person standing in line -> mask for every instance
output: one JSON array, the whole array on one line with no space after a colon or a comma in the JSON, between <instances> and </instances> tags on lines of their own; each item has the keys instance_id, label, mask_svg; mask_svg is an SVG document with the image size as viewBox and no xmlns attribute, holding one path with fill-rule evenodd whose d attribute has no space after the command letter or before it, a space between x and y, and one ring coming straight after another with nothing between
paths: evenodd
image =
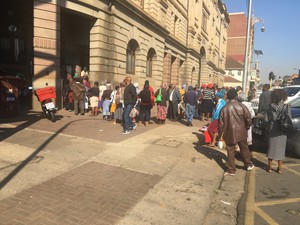
<instances>
[{"instance_id":1,"label":"person standing in line","mask_svg":"<svg viewBox=\"0 0 300 225\"><path fill-rule=\"evenodd\" d=\"M110 97L111 99L110 114L110 119L108 120L112 120L114 119L114 115L116 110L117 105L116 102L116 98L117 92L119 88L118 84L117 86L116 84L115 88L114 92L113 90Z\"/></svg>"},{"instance_id":2,"label":"person standing in line","mask_svg":"<svg viewBox=\"0 0 300 225\"><path fill-rule=\"evenodd\" d=\"M139 122L140 126L144 121L144 123L146 127L149 125L150 117L150 111L152 107L151 98L151 92L149 89L149 85L148 85L145 83L143 90L139 93L138 97L140 98L140 105L139 118Z\"/></svg>"},{"instance_id":3,"label":"person standing in line","mask_svg":"<svg viewBox=\"0 0 300 225\"><path fill-rule=\"evenodd\" d=\"M103 115L103 119L108 120L110 115L110 111L109 107L110 109L111 99L111 95L113 90L112 89L112 85L110 84L107 85L107 90L104 91L102 96L103 102L103 109L102 113Z\"/></svg>"},{"instance_id":4,"label":"person standing in line","mask_svg":"<svg viewBox=\"0 0 300 225\"><path fill-rule=\"evenodd\" d=\"M184 94L183 99L183 100L186 105L186 114L187 126L193 126L192 123L193 117L195 113L195 109L197 104L197 95L195 91L194 91L192 86L191 85L188 87L188 91Z\"/></svg>"},{"instance_id":5,"label":"person standing in line","mask_svg":"<svg viewBox=\"0 0 300 225\"><path fill-rule=\"evenodd\" d=\"M106 83L105 81L101 81L100 83L99 90L99 103L98 108L99 106L100 113L102 113L103 103L104 100L102 98L103 93L107 88Z\"/></svg>"},{"instance_id":6,"label":"person standing in line","mask_svg":"<svg viewBox=\"0 0 300 225\"><path fill-rule=\"evenodd\" d=\"M185 116L186 108L185 104L184 99L183 99L186 92L187 91L186 88L187 85L185 84L183 84L182 87L179 92L180 92L180 94L181 98L179 103L178 106L178 120L180 120L184 118Z\"/></svg>"},{"instance_id":7,"label":"person standing in line","mask_svg":"<svg viewBox=\"0 0 300 225\"><path fill-rule=\"evenodd\" d=\"M243 94L239 94L241 95L238 95L238 101L245 105L249 111L251 116L251 120L252 119L255 117L255 113L252 107L252 106L251 102L247 101L247 97ZM250 149L251 147L252 149L252 126L251 126L248 131L248 136L247 141Z\"/></svg>"},{"instance_id":8,"label":"person standing in line","mask_svg":"<svg viewBox=\"0 0 300 225\"><path fill-rule=\"evenodd\" d=\"M213 88L213 84L211 83L207 85L207 86L203 91L203 96L201 105L202 117L201 121L204 121L204 119L209 120L214 107L213 98L214 100L215 96Z\"/></svg>"},{"instance_id":9,"label":"person standing in line","mask_svg":"<svg viewBox=\"0 0 300 225\"><path fill-rule=\"evenodd\" d=\"M117 124L117 123L119 120L122 124L123 118L123 105L124 101L123 96L125 84L122 82L121 81L120 86L117 91L116 94L115 98L116 108L114 115L114 123L112 124Z\"/></svg>"},{"instance_id":10,"label":"person standing in line","mask_svg":"<svg viewBox=\"0 0 300 225\"><path fill-rule=\"evenodd\" d=\"M268 84L264 84L262 89L262 93L259 98L259 102L258 111L259 114L265 115L268 109L269 109L269 105L271 104L271 91L268 89L270 89L270 85Z\"/></svg>"},{"instance_id":11,"label":"person standing in line","mask_svg":"<svg viewBox=\"0 0 300 225\"><path fill-rule=\"evenodd\" d=\"M167 115L167 101L168 97L167 90L166 91L167 85L165 84L163 84L160 89L157 90L155 94L155 98L156 97L160 94L161 94L161 101L159 102L157 102L157 116L158 124L165 124L165 122Z\"/></svg>"},{"instance_id":12,"label":"person standing in line","mask_svg":"<svg viewBox=\"0 0 300 225\"><path fill-rule=\"evenodd\" d=\"M254 166L251 160L252 157L248 147L247 138L247 131L252 124L251 117L250 113L247 107L237 101L237 91L234 89L230 89L227 94L228 103L221 109L219 117L219 123L218 127L219 129L219 133L225 142L227 151L227 161L228 171L223 175L229 175L233 176L236 172L235 157L236 148L234 147L237 145L239 146L242 157L243 162L247 171L253 170Z\"/></svg>"},{"instance_id":13,"label":"person standing in line","mask_svg":"<svg viewBox=\"0 0 300 225\"><path fill-rule=\"evenodd\" d=\"M98 112L99 92L99 83L97 82L95 82L94 85L95 86L90 89L89 88L88 94L89 92L89 97L91 108L91 112L90 116L97 116Z\"/></svg>"},{"instance_id":14,"label":"person standing in line","mask_svg":"<svg viewBox=\"0 0 300 225\"><path fill-rule=\"evenodd\" d=\"M287 92L283 89L274 89L271 93L271 103L267 112L267 117L270 127L268 134L268 146L267 153L268 163L267 172L272 173L272 160L278 160L278 166L277 171L280 175L282 172L282 161L285 157L285 151L287 139L287 134L279 129L279 125L278 120L285 109L285 105L284 102L287 98ZM288 106L288 114L291 118L290 108Z\"/></svg>"},{"instance_id":15,"label":"person standing in line","mask_svg":"<svg viewBox=\"0 0 300 225\"><path fill-rule=\"evenodd\" d=\"M169 107L171 107L171 113L170 117L171 121L176 121L178 109L178 104L180 100L180 95L179 90L175 87L177 86L173 84L170 91L169 96Z\"/></svg>"},{"instance_id":16,"label":"person standing in line","mask_svg":"<svg viewBox=\"0 0 300 225\"><path fill-rule=\"evenodd\" d=\"M86 89L85 88L82 84L73 80L71 75L68 75L69 84L70 88L72 91L72 98L74 102L74 107L75 115L78 115L80 112L80 115L85 115L84 110L83 97L84 99Z\"/></svg>"},{"instance_id":17,"label":"person standing in line","mask_svg":"<svg viewBox=\"0 0 300 225\"><path fill-rule=\"evenodd\" d=\"M130 117L130 113L132 109L136 103L137 98L136 89L132 83L132 80L130 76L127 76L124 81L126 85L124 92L124 128L122 134L129 134L131 129L133 131L136 129L137 125L132 122L132 118Z\"/></svg>"},{"instance_id":18,"label":"person standing in line","mask_svg":"<svg viewBox=\"0 0 300 225\"><path fill-rule=\"evenodd\" d=\"M211 123L208 125L207 130L209 134L212 141L211 142L210 147L215 147L218 134L218 127L219 121L218 123L219 115L221 110L226 104L225 100L223 99L224 97L224 93L220 91L216 93L216 97L217 103L213 111L212 117L211 119Z\"/></svg>"},{"instance_id":19,"label":"person standing in line","mask_svg":"<svg viewBox=\"0 0 300 225\"><path fill-rule=\"evenodd\" d=\"M88 70L87 72L87 67L84 67L82 71L81 72L81 77L88 77L89 75Z\"/></svg>"}]
</instances>

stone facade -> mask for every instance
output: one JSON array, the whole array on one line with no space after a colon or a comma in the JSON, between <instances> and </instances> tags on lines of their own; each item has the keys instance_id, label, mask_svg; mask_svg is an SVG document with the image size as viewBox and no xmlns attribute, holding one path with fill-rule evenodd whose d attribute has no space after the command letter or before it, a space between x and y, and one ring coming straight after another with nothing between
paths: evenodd
<instances>
[{"instance_id":1,"label":"stone facade","mask_svg":"<svg viewBox=\"0 0 300 225\"><path fill-rule=\"evenodd\" d=\"M66 62L62 42L62 32L67 32L60 21L63 13L73 13L79 15L91 24L88 34L89 40L88 68L91 81L103 81L107 79L111 80L113 84L118 84L128 75L132 76L134 82L138 82L141 86L147 78L155 90L163 83L173 83L179 85L184 83L193 85L212 82L222 87L224 81L227 38L227 30L229 19L225 5L219 0L116 0L112 1L96 0L61 1L57 0L34 0L33 12L34 20L33 44L34 50L33 62L34 66L33 87L37 88L43 86L45 82L57 87L58 93L62 88L62 75L65 71ZM80 32L80 22L77 30ZM81 62L72 62L76 65ZM58 104L61 99L57 98Z\"/></svg>"}]
</instances>

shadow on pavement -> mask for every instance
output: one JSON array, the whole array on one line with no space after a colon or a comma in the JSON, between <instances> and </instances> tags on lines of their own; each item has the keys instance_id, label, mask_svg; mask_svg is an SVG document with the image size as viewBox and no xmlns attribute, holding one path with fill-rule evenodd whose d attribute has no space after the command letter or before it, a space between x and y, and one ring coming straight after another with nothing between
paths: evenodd
<instances>
[{"instance_id":1,"label":"shadow on pavement","mask_svg":"<svg viewBox=\"0 0 300 225\"><path fill-rule=\"evenodd\" d=\"M52 135L42 144L30 155L23 161L12 171L0 182L0 190L8 183L9 183L11 179L17 175L23 168L33 160L40 158L37 156L50 142L64 130L70 125L74 122L76 122L77 121L72 121L66 124L58 130ZM32 120L30 123L28 120L28 122L24 124L27 125L27 126L21 125L17 126L16 130L13 131L18 131L25 128L30 125L31 123L32 125Z\"/></svg>"}]
</instances>

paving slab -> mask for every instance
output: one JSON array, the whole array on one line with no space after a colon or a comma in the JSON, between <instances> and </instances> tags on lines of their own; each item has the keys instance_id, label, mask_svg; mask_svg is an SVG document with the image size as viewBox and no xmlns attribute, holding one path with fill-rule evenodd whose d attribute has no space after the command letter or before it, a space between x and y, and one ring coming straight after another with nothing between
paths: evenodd
<instances>
[{"instance_id":1,"label":"paving slab","mask_svg":"<svg viewBox=\"0 0 300 225\"><path fill-rule=\"evenodd\" d=\"M160 176L142 173L118 167L93 162L89 162L78 167L38 185L23 191L9 198L0 201L0 224L64 224L72 222L78 224L113 224L125 216L128 211L160 180Z\"/></svg>"}]
</instances>

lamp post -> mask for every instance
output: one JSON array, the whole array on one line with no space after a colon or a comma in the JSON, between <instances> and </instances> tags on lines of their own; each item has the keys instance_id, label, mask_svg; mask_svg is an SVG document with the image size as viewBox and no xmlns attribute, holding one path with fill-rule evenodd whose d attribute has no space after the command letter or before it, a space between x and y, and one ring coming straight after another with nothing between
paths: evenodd
<instances>
[{"instance_id":1,"label":"lamp post","mask_svg":"<svg viewBox=\"0 0 300 225\"><path fill-rule=\"evenodd\" d=\"M248 57L249 53L250 32L251 27L253 30L255 22L256 23L261 22L263 23L263 26L261 28L261 32L264 32L265 30L264 23L264 19L259 17L249 16L251 15L252 7L252 0L249 0L248 3L248 19L247 23L246 42L245 51L244 62L243 81L242 89L245 94L246 94L247 81L248 75L248 67L249 61Z\"/></svg>"}]
</instances>

